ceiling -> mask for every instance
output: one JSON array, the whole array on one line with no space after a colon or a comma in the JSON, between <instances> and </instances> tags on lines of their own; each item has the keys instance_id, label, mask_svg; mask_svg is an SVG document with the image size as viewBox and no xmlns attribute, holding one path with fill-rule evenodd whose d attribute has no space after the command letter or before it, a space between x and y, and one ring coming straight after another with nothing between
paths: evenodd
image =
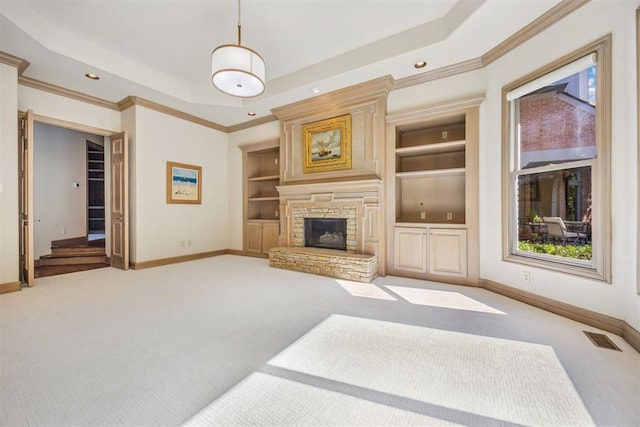
<instances>
[{"instance_id":1,"label":"ceiling","mask_svg":"<svg viewBox=\"0 0 640 427\"><path fill-rule=\"evenodd\" d=\"M479 57L556 5L561 0L245 0L241 2L242 44L257 51L265 59L267 71L266 92L256 98L240 99L223 94L213 87L210 80L211 52L217 45L237 42L238 5L236 0L39 0L0 0L0 50L30 62L24 76L114 102L135 96L159 103L225 126L235 125L269 115L272 108L314 96L313 88L324 93L386 75L399 79ZM428 62L427 68L417 69L412 65L421 59ZM100 75L100 81L92 81L83 76L88 72Z\"/></svg>"}]
</instances>

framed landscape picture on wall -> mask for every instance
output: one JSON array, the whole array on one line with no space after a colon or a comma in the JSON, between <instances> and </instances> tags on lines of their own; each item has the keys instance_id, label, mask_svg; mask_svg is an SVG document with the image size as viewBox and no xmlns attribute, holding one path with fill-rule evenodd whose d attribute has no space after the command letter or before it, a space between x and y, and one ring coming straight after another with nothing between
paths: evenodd
<instances>
[{"instance_id":1,"label":"framed landscape picture on wall","mask_svg":"<svg viewBox=\"0 0 640 427\"><path fill-rule=\"evenodd\" d=\"M302 126L302 130L304 157L303 172L308 173L338 170L351 168L351 115L345 115L311 123Z\"/></svg>"},{"instance_id":2,"label":"framed landscape picture on wall","mask_svg":"<svg viewBox=\"0 0 640 427\"><path fill-rule=\"evenodd\" d=\"M201 204L202 167L197 166L167 161L166 170L167 181L166 184L166 191L167 203L174 204Z\"/></svg>"}]
</instances>

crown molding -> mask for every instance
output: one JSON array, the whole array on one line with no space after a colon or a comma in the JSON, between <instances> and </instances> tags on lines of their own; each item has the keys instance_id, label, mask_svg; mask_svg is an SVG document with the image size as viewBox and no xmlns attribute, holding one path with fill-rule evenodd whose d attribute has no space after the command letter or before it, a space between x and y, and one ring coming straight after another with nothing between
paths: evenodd
<instances>
[{"instance_id":1,"label":"crown molding","mask_svg":"<svg viewBox=\"0 0 640 427\"><path fill-rule=\"evenodd\" d=\"M3 63L7 65L12 66L18 69L18 76L21 76L30 64L29 62L23 59L13 55L7 53L0 50L0 63Z\"/></svg>"},{"instance_id":2,"label":"crown molding","mask_svg":"<svg viewBox=\"0 0 640 427\"><path fill-rule=\"evenodd\" d=\"M487 52L481 57L483 65L486 66L500 58L512 50L535 36L581 7L587 4L591 0L564 0L524 27L495 47Z\"/></svg>"},{"instance_id":3,"label":"crown molding","mask_svg":"<svg viewBox=\"0 0 640 427\"><path fill-rule=\"evenodd\" d=\"M240 123L235 125L229 126L226 128L228 133L231 133L250 128L260 125L276 121L279 119L276 116L272 115L267 116Z\"/></svg>"},{"instance_id":4,"label":"crown molding","mask_svg":"<svg viewBox=\"0 0 640 427\"><path fill-rule=\"evenodd\" d=\"M444 112L448 112L456 110L461 110L477 106L485 99L484 94L476 94L471 96L452 100L445 103L440 102L425 106L419 109L412 109L387 115L387 124L408 123L422 118L427 115L432 115Z\"/></svg>"},{"instance_id":5,"label":"crown molding","mask_svg":"<svg viewBox=\"0 0 640 427\"><path fill-rule=\"evenodd\" d=\"M392 90L396 90L412 86L447 77L472 71L483 68L484 65L481 58L475 58L470 60L464 61L439 68L415 75L396 80L394 83Z\"/></svg>"},{"instance_id":6,"label":"crown molding","mask_svg":"<svg viewBox=\"0 0 640 427\"><path fill-rule=\"evenodd\" d=\"M171 116L195 123L209 128L228 133L228 127L207 120L181 111L155 102L142 98L134 96L129 96L120 101L116 104L119 111L122 111L135 105L147 108Z\"/></svg>"},{"instance_id":7,"label":"crown molding","mask_svg":"<svg viewBox=\"0 0 640 427\"><path fill-rule=\"evenodd\" d=\"M302 114L306 115L326 109L333 109L345 102L354 103L379 95L387 96L391 90L397 90L472 71L485 67L589 2L591 0L563 0L557 5L480 57L460 62L394 81L393 77L389 75L294 103L272 109L273 115L267 116L230 126L226 126L135 96L129 96L116 103L27 77L21 75L29 65L28 61L0 51L0 62L18 68L18 84L117 111L122 111L132 106L137 105L226 133L235 132L278 120L282 120Z\"/></svg>"},{"instance_id":8,"label":"crown molding","mask_svg":"<svg viewBox=\"0 0 640 427\"><path fill-rule=\"evenodd\" d=\"M394 84L392 90L400 89L480 69L500 58L512 50L575 11L589 2L591 0L563 0L563 1L518 31L498 45L484 54L480 57L457 63L419 74L399 79Z\"/></svg>"},{"instance_id":9,"label":"crown molding","mask_svg":"<svg viewBox=\"0 0 640 427\"><path fill-rule=\"evenodd\" d=\"M106 108L119 111L117 104L100 98L88 95L72 90L24 76L20 76L18 79L18 84L24 86L33 88L51 93L72 99Z\"/></svg>"}]
</instances>

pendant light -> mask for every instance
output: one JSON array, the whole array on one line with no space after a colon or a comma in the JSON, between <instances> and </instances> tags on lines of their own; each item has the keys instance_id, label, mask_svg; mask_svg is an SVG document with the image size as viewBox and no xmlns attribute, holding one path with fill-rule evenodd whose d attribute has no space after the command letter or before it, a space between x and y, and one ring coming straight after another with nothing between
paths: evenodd
<instances>
[{"instance_id":1,"label":"pendant light","mask_svg":"<svg viewBox=\"0 0 640 427\"><path fill-rule=\"evenodd\" d=\"M265 86L265 63L261 56L253 50L245 47L241 45L241 37L240 0L238 0L238 44L228 44L219 46L212 52L212 72L211 79L214 86L221 91L233 96L246 98L258 96L264 92Z\"/></svg>"}]
</instances>

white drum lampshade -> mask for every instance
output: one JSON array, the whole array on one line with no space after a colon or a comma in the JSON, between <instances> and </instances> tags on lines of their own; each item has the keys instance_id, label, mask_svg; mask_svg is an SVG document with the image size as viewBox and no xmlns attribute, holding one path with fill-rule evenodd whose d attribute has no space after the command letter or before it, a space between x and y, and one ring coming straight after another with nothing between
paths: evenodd
<instances>
[{"instance_id":1,"label":"white drum lampshade","mask_svg":"<svg viewBox=\"0 0 640 427\"><path fill-rule=\"evenodd\" d=\"M212 82L214 86L223 92L236 97L254 97L263 93L265 88L265 65L264 61L260 55L254 51L238 44L239 45L222 45L216 48L212 54Z\"/></svg>"}]
</instances>

